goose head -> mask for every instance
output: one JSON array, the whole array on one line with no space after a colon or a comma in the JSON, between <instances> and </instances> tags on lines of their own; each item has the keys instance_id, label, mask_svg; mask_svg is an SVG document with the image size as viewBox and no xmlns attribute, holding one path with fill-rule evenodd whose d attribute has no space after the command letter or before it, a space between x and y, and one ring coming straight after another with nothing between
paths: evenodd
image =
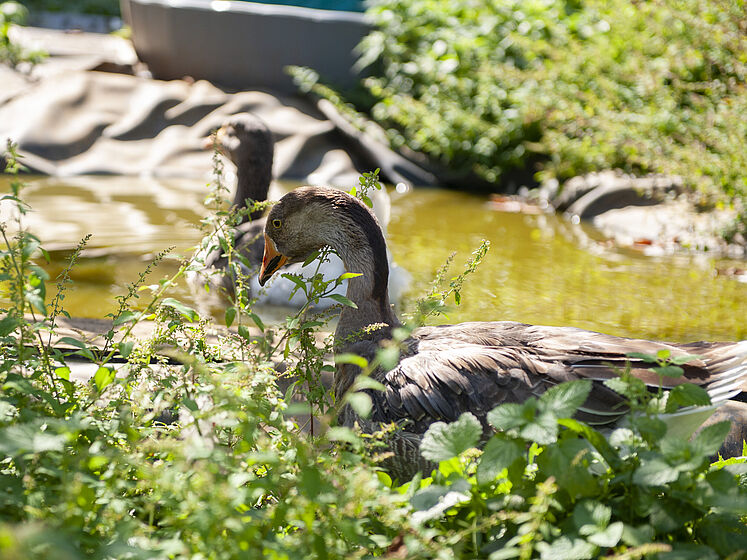
<instances>
[{"instance_id":1,"label":"goose head","mask_svg":"<svg viewBox=\"0 0 747 560\"><path fill-rule=\"evenodd\" d=\"M343 260L353 266L360 264L372 265L379 269L379 274L388 270L385 242L380 228L372 211L357 199L337 189L321 187L301 187L285 195L271 210L267 217L264 234L265 240L265 251L259 283L264 284L282 265L303 261L316 251L327 245L331 246Z\"/></svg>"},{"instance_id":2,"label":"goose head","mask_svg":"<svg viewBox=\"0 0 747 560\"><path fill-rule=\"evenodd\" d=\"M230 117L218 130L216 134L217 145L220 152L230 159L239 168L253 162L260 162L264 166L272 162L274 145L272 135L266 124L258 116L248 113L241 113Z\"/></svg>"},{"instance_id":3,"label":"goose head","mask_svg":"<svg viewBox=\"0 0 747 560\"><path fill-rule=\"evenodd\" d=\"M267 217L264 231L265 247L259 282L263 286L275 272L286 264L304 261L317 250L328 245L338 254L344 264L346 271L361 275L348 281L347 297L357 305L356 309L344 308L338 326L338 334L347 333L374 323L396 324L387 293L389 273L384 236L373 212L359 200L339 190L326 187L301 187L287 194L272 208Z\"/></svg>"},{"instance_id":4,"label":"goose head","mask_svg":"<svg viewBox=\"0 0 747 560\"><path fill-rule=\"evenodd\" d=\"M272 178L272 171L274 148L274 140L271 132L265 123L257 116L249 113L240 113L230 117L216 132L215 145L220 153L226 157L236 166L237 186L233 204L238 207L244 207L248 198L254 201L263 201L267 199L267 195ZM214 144L208 139L205 143L205 147L212 148ZM250 219L255 219L262 213L253 213Z\"/></svg>"}]
</instances>

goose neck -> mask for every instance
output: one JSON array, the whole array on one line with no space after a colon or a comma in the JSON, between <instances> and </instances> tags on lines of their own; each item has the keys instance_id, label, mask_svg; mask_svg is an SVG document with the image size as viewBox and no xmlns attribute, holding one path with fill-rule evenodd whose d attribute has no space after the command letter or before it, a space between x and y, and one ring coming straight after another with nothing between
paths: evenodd
<instances>
[{"instance_id":1,"label":"goose neck","mask_svg":"<svg viewBox=\"0 0 747 560\"><path fill-rule=\"evenodd\" d=\"M236 208L245 208L247 199L257 202L261 202L267 200L267 196L271 179L270 172L255 170L249 171L238 166L237 173L237 188L233 203ZM264 213L261 211L251 212L248 220L254 220L260 217Z\"/></svg>"},{"instance_id":2,"label":"goose neck","mask_svg":"<svg viewBox=\"0 0 747 560\"><path fill-rule=\"evenodd\" d=\"M365 339L375 339L388 338L392 327L400 324L390 304L388 294L388 277L389 271L384 240L380 229L374 220L370 218L370 224L366 221L352 224L357 231L354 235L329 243L342 259L346 272L361 274L348 280L346 295L357 307L343 307L335 334L338 347L346 347L350 341ZM344 239L353 239L355 244L345 243Z\"/></svg>"}]
</instances>

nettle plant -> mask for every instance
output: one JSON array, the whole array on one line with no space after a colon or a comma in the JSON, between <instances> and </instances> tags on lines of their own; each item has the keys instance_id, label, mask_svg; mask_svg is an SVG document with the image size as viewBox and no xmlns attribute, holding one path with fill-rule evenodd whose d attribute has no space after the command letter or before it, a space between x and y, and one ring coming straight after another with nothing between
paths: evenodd
<instances>
[{"instance_id":1,"label":"nettle plant","mask_svg":"<svg viewBox=\"0 0 747 560\"><path fill-rule=\"evenodd\" d=\"M458 548L458 557L521 558L594 558L602 556L620 558L743 558L747 552L747 535L744 530L747 511L746 458L712 461L708 458L716 454L730 428L727 421L709 426L690 441L667 433L667 424L657 416L662 395L649 394L643 383L626 371L605 384L629 398L631 412L628 425L605 435L571 417L586 398L592 385L586 380L564 383L522 404L504 404L491 411L486 419L497 430L479 453L475 449L483 434L480 422L468 412L451 424L435 423L426 433L421 448L424 457L440 463L430 480L413 481L408 488L416 523L440 545ZM697 387L685 385L670 398L665 410L675 410L679 404L703 404ZM634 355L630 358L649 360L660 375L682 375L682 369L667 356Z\"/></svg>"},{"instance_id":2,"label":"nettle plant","mask_svg":"<svg viewBox=\"0 0 747 560\"><path fill-rule=\"evenodd\" d=\"M278 326L264 326L239 288L224 317L226 327L216 343L208 340L213 321L168 295L168 289L197 262L189 258L173 276L146 286L156 261L121 296L103 345L68 336L53 341L72 267L88 239L83 240L57 281L57 293L48 303L40 240L23 228L22 182L15 178L2 202L16 208L17 223L2 227L0 326L0 553L3 558L361 558L642 558L739 558L747 548L744 531L747 497L744 460L708 462L726 433L724 425L714 425L689 442L671 438L653 409L685 404L699 398L688 393L667 401L641 390L628 371L609 384L630 398L631 424L605 436L571 417L590 389L584 381L561 385L521 405L502 405L487 416L497 432L479 449L482 427L469 413L452 424L434 423L423 440L422 453L439 467L397 488L378 466L389 426L378 434L363 434L335 425L337 404L320 388L319 377L328 366L329 338L319 344L317 332L328 319L307 306ZM482 246L459 275L448 279L445 266L410 323L443 309L488 249ZM293 280L313 303L350 275L329 281L317 275ZM375 385L363 376L343 400L365 412L367 394ZM313 434L303 430L289 412L312 412L326 429ZM220 225L213 241L229 254L233 250L230 225ZM134 324L147 319L154 322L154 334L144 341L132 338ZM77 378L71 365L81 358L96 365L89 381ZM666 356L649 357L662 374L676 374L676 364ZM284 396L277 387L279 361L294 381ZM375 359L383 365L398 360L397 339ZM21 169L13 144L7 145L8 172L15 174ZM364 196L377 175L365 174L355 193ZM303 405L287 405L295 391L305 399ZM394 338L403 339L409 330L404 327ZM221 209L220 224L231 214Z\"/></svg>"},{"instance_id":3,"label":"nettle plant","mask_svg":"<svg viewBox=\"0 0 747 560\"><path fill-rule=\"evenodd\" d=\"M58 294L48 305L45 290L46 274L34 261L44 257L38 238L23 228L22 181L15 180L3 203L13 205L19 218L12 228L3 226L6 244L2 252L2 313L0 321L0 554L3 558L197 558L237 558L252 554L270 558L311 557L350 557L382 554L406 519L406 501L381 484L361 452L363 444L352 432L333 428L311 438L300 430L277 388L271 355L282 354L290 371L318 376L323 366L322 354L308 334L322 322L301 312L285 325L268 329L257 319L260 335L251 332L241 318L252 313L241 299L234 300L235 314L226 313L226 323L238 328L211 345L206 337L211 323L182 302L166 297L167 290L195 263L188 259L173 276L145 286L157 263L147 268L121 298L102 346L74 337L53 338L69 278L69 266L58 278ZM154 333L149 340L134 340L133 325L146 319L154 322ZM81 359L95 364L90 381L77 378L71 363ZM328 286L316 278L304 287L311 299L324 297ZM14 145L8 143L6 171L16 174L21 168ZM70 257L72 267L85 243ZM150 289L149 302L136 301Z\"/></svg>"}]
</instances>

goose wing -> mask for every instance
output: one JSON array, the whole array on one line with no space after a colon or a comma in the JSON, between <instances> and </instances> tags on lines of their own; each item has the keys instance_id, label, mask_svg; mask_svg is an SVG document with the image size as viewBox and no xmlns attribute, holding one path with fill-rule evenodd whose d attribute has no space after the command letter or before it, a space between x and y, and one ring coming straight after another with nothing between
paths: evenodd
<instances>
[{"instance_id":1,"label":"goose wing","mask_svg":"<svg viewBox=\"0 0 747 560\"><path fill-rule=\"evenodd\" d=\"M601 382L615 376L631 360L633 373L651 386L658 386L660 377L648 370L650 364L628 358L627 353L634 352L655 355L661 350L668 350L673 357L696 353L704 356L686 364L683 378L666 378L669 385L690 381L718 389L717 395L733 395L747 376L747 366L739 365L747 353L747 347L728 343L701 343L697 345L678 345L615 337L573 328L541 327L509 322L494 322L426 327L415 331L398 365L382 377L387 390L374 396L376 421L410 421L413 431L423 431L434 421L453 421L463 412L470 411L483 421L488 411L498 405L509 402L523 402L531 396L539 396L550 387L560 382L586 378L594 381L591 394L577 416L593 424L602 425L617 421L626 411L621 397Z\"/></svg>"}]
</instances>

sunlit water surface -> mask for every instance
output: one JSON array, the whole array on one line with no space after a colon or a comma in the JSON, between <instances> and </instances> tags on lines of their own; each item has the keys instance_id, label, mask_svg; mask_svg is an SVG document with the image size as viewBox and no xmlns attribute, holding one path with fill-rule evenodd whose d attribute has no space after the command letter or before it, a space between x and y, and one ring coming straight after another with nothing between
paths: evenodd
<instances>
[{"instance_id":1,"label":"sunlit water surface","mask_svg":"<svg viewBox=\"0 0 747 560\"><path fill-rule=\"evenodd\" d=\"M676 340L713 339L733 340L747 338L747 284L715 274L716 269L732 265L705 256L647 257L637 253L606 248L589 227L572 225L559 216L500 213L489 208L484 197L444 190L418 189L402 195L392 194L392 215L388 230L388 244L395 261L409 270L414 278L403 306L404 310L429 289L432 278L451 253L456 253L448 278L458 273L483 238L489 240L492 248L476 273L469 278L462 291L462 304L434 322L456 322L472 320L515 320L530 323L575 326L619 335ZM153 284L175 272L203 235L198 226L205 212L206 181L179 179L170 180L129 177L78 177L69 179L31 178L23 196L33 209L23 220L42 240L53 260L47 267L53 279L65 267L67 258L82 237L92 233L85 252L70 274L74 282L65 295L65 309L73 316L101 318L116 308L115 296L126 293L128 283L135 281L155 255L169 247L174 248L144 283ZM169 295L194 304L192 292L183 283ZM9 190L9 178L0 176L0 192ZM278 317L278 309L259 311L267 317ZM7 203L3 203L2 220L8 222ZM142 291L140 301L146 301L149 292Z\"/></svg>"}]
</instances>

